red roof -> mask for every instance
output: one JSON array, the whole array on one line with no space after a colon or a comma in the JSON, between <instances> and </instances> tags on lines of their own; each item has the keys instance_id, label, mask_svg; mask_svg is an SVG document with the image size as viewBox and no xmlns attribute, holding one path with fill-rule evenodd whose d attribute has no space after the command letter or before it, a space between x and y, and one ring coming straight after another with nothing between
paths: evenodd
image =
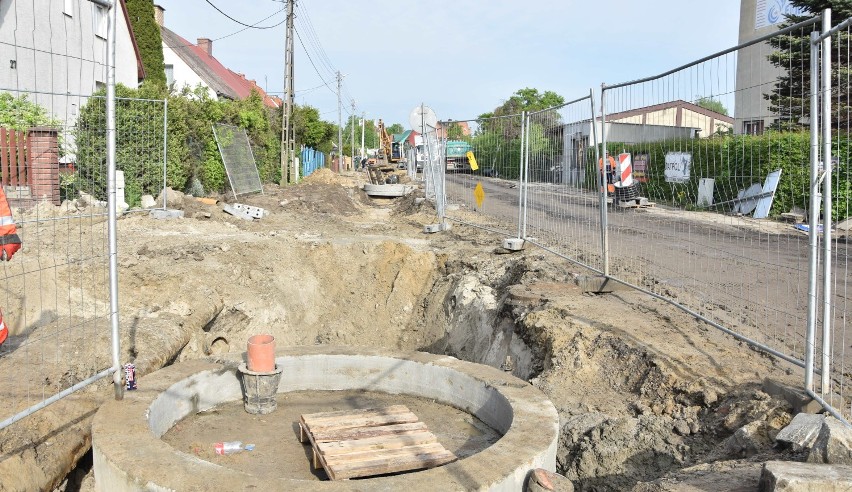
<instances>
[{"instance_id":1,"label":"red roof","mask_svg":"<svg viewBox=\"0 0 852 492\"><path fill-rule=\"evenodd\" d=\"M214 57L209 54L202 48L189 42L185 39L164 27L160 27L165 38L172 37L164 34L170 34L179 40L180 46L170 46L218 95L234 99L246 99L251 93L252 89L256 90L263 99L264 104L268 107L276 108L280 105L252 80L247 79L243 74L236 73L223 65ZM167 41L166 46L173 45Z\"/></svg>"}]
</instances>

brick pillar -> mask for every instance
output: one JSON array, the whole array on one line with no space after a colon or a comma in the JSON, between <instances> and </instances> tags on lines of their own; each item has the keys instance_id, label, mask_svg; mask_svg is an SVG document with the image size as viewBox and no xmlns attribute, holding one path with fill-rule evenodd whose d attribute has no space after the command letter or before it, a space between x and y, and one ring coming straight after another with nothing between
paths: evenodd
<instances>
[{"instance_id":1,"label":"brick pillar","mask_svg":"<svg viewBox=\"0 0 852 492\"><path fill-rule=\"evenodd\" d=\"M29 161L28 170L32 198L37 201L45 200L51 202L55 205L60 205L59 177L59 162L58 129L50 127L34 127L29 130Z\"/></svg>"}]
</instances>

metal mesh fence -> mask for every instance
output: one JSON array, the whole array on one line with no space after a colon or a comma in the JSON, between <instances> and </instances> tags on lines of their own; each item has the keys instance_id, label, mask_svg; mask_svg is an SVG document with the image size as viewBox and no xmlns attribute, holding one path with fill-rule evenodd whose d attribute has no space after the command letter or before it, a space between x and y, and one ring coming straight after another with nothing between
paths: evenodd
<instances>
[{"instance_id":1,"label":"metal mesh fence","mask_svg":"<svg viewBox=\"0 0 852 492\"><path fill-rule=\"evenodd\" d=\"M811 50L807 41L813 21L746 48L741 47L650 79L605 87L603 96L607 158L609 275L677 304L802 366L805 360L808 292L808 237L790 223L755 220L782 213L799 214L808 209L809 135L806 125L809 109L802 95L810 92L810 80L801 73ZM786 73L796 82L783 84ZM736 107L735 118L726 113ZM788 42L794 37L805 42ZM765 60L778 60L774 66Z\"/></svg>"},{"instance_id":2,"label":"metal mesh fence","mask_svg":"<svg viewBox=\"0 0 852 492\"><path fill-rule=\"evenodd\" d=\"M0 430L58 399L117 371L117 354L111 354L111 330L117 319L117 304L113 307L110 234L115 215L109 213L107 183L109 164L107 142L109 124L103 98L91 96L109 80L107 35L111 32L108 8L83 0L71 2L7 2L1 5L0 55L13 69L0 71L0 178L4 197L0 201L0 243L7 261L0 262L0 307L3 322L0 329L0 391L3 403L0 409ZM20 239L20 250L15 251L15 237Z\"/></svg>"},{"instance_id":3,"label":"metal mesh fence","mask_svg":"<svg viewBox=\"0 0 852 492\"><path fill-rule=\"evenodd\" d=\"M216 123L213 127L214 133L225 168L227 172L230 184L235 197L244 194L262 191L262 184L248 137L244 129L229 125Z\"/></svg>"},{"instance_id":4,"label":"metal mesh fence","mask_svg":"<svg viewBox=\"0 0 852 492\"><path fill-rule=\"evenodd\" d=\"M563 105L530 114L526 131L528 155L527 176L524 190L523 237L535 244L548 249L572 261L597 271L603 270L601 214L601 195L599 191L597 165L599 130L594 124L592 95Z\"/></svg>"},{"instance_id":5,"label":"metal mesh fence","mask_svg":"<svg viewBox=\"0 0 852 492\"><path fill-rule=\"evenodd\" d=\"M823 258L829 260L827 269L822 269L823 292L830 292L817 312L821 312L821 329L816 330L815 339L816 357L815 366L823 370L817 385L823 398L830 404L848 417L852 415L852 334L848 321L852 312L852 291L849 284L851 250L849 244L852 222L852 156L849 144L852 140L852 122L850 118L852 107L850 76L850 63L852 59L852 31L847 20L833 33L830 44L831 53L828 57L831 63L830 93L827 98L828 121L820 121L820 125L831 135L831 158L828 187L830 191L825 195L830 200L823 206L824 229L823 242L820 246L824 251ZM824 60L825 54L821 53L820 63ZM831 215L827 214L825 210L831 210Z\"/></svg>"},{"instance_id":6,"label":"metal mesh fence","mask_svg":"<svg viewBox=\"0 0 852 492\"><path fill-rule=\"evenodd\" d=\"M441 122L438 136L444 157L443 162L446 174L447 217L467 224L492 230L501 234L515 236L519 235L520 183L522 158L523 118L521 114L474 120Z\"/></svg>"}]
</instances>

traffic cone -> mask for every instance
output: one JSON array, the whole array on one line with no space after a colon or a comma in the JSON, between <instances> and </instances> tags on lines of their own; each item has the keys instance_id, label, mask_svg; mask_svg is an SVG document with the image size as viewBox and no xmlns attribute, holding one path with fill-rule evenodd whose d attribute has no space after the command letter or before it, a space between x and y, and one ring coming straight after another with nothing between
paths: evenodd
<instances>
[{"instance_id":1,"label":"traffic cone","mask_svg":"<svg viewBox=\"0 0 852 492\"><path fill-rule=\"evenodd\" d=\"M8 336L8 330L5 323L3 319L2 310L0 310L0 347L4 343Z\"/></svg>"}]
</instances>

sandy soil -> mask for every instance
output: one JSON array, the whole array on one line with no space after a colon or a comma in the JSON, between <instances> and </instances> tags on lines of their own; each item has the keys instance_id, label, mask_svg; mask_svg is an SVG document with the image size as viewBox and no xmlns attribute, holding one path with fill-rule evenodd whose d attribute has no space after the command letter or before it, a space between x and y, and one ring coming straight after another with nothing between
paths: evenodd
<instances>
[{"instance_id":1,"label":"sandy soil","mask_svg":"<svg viewBox=\"0 0 852 492\"><path fill-rule=\"evenodd\" d=\"M434 208L411 197L394 200L370 200L359 188L363 175L336 176L322 170L295 187L267 186L263 195L241 197L240 201L270 211L262 220L246 222L187 196L171 204L185 211L184 219L156 220L136 212L120 219L119 267L123 362L133 361L142 375L176 361L243 349L249 336L264 332L274 334L279 345L339 344L429 351L498 366L511 356L515 375L526 379L550 396L560 414L562 428L557 468L583 490L673 490L693 480L701 490L729 490L755 483L762 461L786 456L774 449L772 438L791 418L789 405L762 392L761 384L766 376L799 386L799 372L718 332L669 305L632 291L603 295L585 294L573 283L582 270L534 247L511 255L497 247L500 238L479 229L456 224L450 232L425 236L422 225L434 222ZM18 325L0 356L5 417L46 395L84 379L110 363L102 266L73 264L56 266L43 286L23 276L7 277L5 288L19 299L38 299L45 285L53 285L54 297L69 296L63 279L77 282L68 301L54 303L47 317L29 303L31 322ZM100 382L0 432L0 490L91 490L95 479L88 473L89 423L100 402L113 397L110 383ZM41 260L64 236L44 230L39 249L19 252L22 259ZM100 234L96 224L74 230L81 243ZM205 453L210 443L231 437L209 435L199 440ZM80 271L94 280L75 281ZM89 326L88 330L68 330L68 326Z\"/></svg>"},{"instance_id":2,"label":"sandy soil","mask_svg":"<svg viewBox=\"0 0 852 492\"><path fill-rule=\"evenodd\" d=\"M258 476L283 476L304 480L328 480L323 468L312 469L310 442L300 443L298 425L299 415L329 411L385 407L392 405L405 405L425 424L443 446L461 459L476 453L497 441L500 437L498 433L474 417L452 407L421 398L372 392L305 391L282 394L277 399L278 408L269 415L251 415L246 413L241 402L228 403L184 420L170 430L162 439L177 450L196 455L203 460ZM253 451L221 456L214 454L213 443L222 441L239 441L257 446Z\"/></svg>"}]
</instances>

